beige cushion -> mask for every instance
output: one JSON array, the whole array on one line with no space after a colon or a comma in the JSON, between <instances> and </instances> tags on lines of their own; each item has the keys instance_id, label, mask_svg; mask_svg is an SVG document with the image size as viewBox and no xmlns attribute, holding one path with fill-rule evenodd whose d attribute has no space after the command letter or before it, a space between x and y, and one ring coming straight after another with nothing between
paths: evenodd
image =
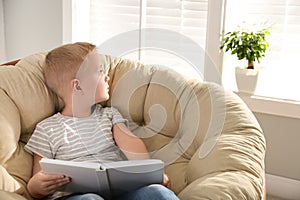
<instances>
[{"instance_id":1,"label":"beige cushion","mask_svg":"<svg viewBox=\"0 0 300 200\"><path fill-rule=\"evenodd\" d=\"M250 110L235 94L229 91L225 92L220 86L210 83L201 83L195 80L188 81L178 74L166 69L161 69L124 59L114 59L110 66L110 76L113 90L109 104L119 108L126 118L130 119L131 130L137 135L144 139L148 149L154 158L159 158L165 161L167 165L166 170L170 176L174 191L183 199L203 199L207 198L216 199L227 196L233 199L261 199L263 192L264 161L265 151L265 140L260 127Z\"/></svg>"},{"instance_id":2,"label":"beige cushion","mask_svg":"<svg viewBox=\"0 0 300 200\"><path fill-rule=\"evenodd\" d=\"M219 85L193 80L188 80L173 71L152 66L147 66L137 61L103 56L110 76L110 100L102 104L117 107L125 118L129 119L129 123L131 131L143 139L152 157L164 160L166 165L166 171L170 177L173 190L183 199L262 199L263 189L265 140L260 127L253 115L242 101L233 92L225 92ZM23 143L27 141L37 122L53 113L61 107L57 97L45 86L42 74L42 64L45 54L36 54L23 59L15 67L11 66L0 67L0 98L3 105L0 109L0 132L1 152L0 156L2 181L0 186L2 190L18 193L26 197L25 185L30 177L32 157L23 151Z\"/></svg>"},{"instance_id":3,"label":"beige cushion","mask_svg":"<svg viewBox=\"0 0 300 200\"><path fill-rule=\"evenodd\" d=\"M26 198L22 196L17 194L18 193L9 192L0 190L0 195L1 199L6 200L26 200Z\"/></svg>"},{"instance_id":4,"label":"beige cushion","mask_svg":"<svg viewBox=\"0 0 300 200\"><path fill-rule=\"evenodd\" d=\"M15 192L24 196L28 196L26 192L26 184L31 176L32 166L32 158L28 153L24 151L23 146L27 142L35 127L36 123L44 118L53 114L55 110L55 106L58 107L58 103L57 97L48 90L44 83L42 68L42 64L44 59L45 53L41 54L37 54L24 58L15 66L0 66L0 98L1 102L0 113L0 153L1 175L0 185L0 189L11 192Z\"/></svg>"}]
</instances>

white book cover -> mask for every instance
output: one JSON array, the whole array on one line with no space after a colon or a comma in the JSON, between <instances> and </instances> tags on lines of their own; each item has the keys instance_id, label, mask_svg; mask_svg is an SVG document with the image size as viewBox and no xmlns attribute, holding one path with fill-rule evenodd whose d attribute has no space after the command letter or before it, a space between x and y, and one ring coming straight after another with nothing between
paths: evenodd
<instances>
[{"instance_id":1,"label":"white book cover","mask_svg":"<svg viewBox=\"0 0 300 200\"><path fill-rule=\"evenodd\" d=\"M138 160L131 160L106 163L79 162L42 158L40 164L44 172L52 174L62 174L71 178L71 182L61 188L62 191L75 192L80 192L84 193L91 192L96 193L106 198L114 197L150 184L159 183L163 183L164 163L160 160L156 159Z\"/></svg>"}]
</instances>

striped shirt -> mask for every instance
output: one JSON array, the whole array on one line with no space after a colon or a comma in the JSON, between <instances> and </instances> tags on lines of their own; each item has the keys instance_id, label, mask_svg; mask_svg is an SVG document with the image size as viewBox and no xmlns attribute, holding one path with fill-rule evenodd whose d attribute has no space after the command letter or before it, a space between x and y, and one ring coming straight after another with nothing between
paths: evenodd
<instances>
[{"instance_id":1,"label":"striped shirt","mask_svg":"<svg viewBox=\"0 0 300 200\"><path fill-rule=\"evenodd\" d=\"M83 118L78 118L66 116L58 113L38 123L34 132L25 147L28 152L37 154L43 157L54 159L77 161L106 162L124 160L125 157L115 143L112 133L112 126L118 123L128 123L114 107L103 107L98 103L89 117Z\"/></svg>"}]
</instances>

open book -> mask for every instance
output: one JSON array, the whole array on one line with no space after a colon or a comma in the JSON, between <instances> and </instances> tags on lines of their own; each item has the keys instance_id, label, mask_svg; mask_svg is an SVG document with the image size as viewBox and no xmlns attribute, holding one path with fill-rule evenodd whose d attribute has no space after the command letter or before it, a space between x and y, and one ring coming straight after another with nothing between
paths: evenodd
<instances>
[{"instance_id":1,"label":"open book","mask_svg":"<svg viewBox=\"0 0 300 200\"><path fill-rule=\"evenodd\" d=\"M53 159L41 158L40 164L44 172L48 173L65 175L71 178L71 182L61 188L62 191L75 192L80 192L84 193L91 192L96 193L107 199L120 195L126 192L134 190L140 187L155 183L163 183L164 163L160 160L154 159L121 161L105 163L80 162L57 160Z\"/></svg>"}]
</instances>

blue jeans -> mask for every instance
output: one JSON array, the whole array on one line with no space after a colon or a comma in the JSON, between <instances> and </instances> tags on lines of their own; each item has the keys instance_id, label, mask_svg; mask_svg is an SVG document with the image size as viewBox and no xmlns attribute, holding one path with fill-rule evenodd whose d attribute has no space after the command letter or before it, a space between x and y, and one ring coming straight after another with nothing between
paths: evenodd
<instances>
[{"instance_id":1,"label":"blue jeans","mask_svg":"<svg viewBox=\"0 0 300 200\"><path fill-rule=\"evenodd\" d=\"M114 199L119 200L145 200L149 199L154 200L179 200L179 199L173 192L164 186L159 184L151 184L153 185L146 186L131 192L125 194L117 198ZM102 197L96 194L88 193L89 194L73 195L68 197L64 197L63 200L104 200Z\"/></svg>"},{"instance_id":2,"label":"blue jeans","mask_svg":"<svg viewBox=\"0 0 300 200\"><path fill-rule=\"evenodd\" d=\"M57 199L60 200L105 200L102 197L96 194L90 193L86 193L88 194L74 194L66 196L59 198Z\"/></svg>"},{"instance_id":3,"label":"blue jeans","mask_svg":"<svg viewBox=\"0 0 300 200\"><path fill-rule=\"evenodd\" d=\"M123 195L116 199L119 200L149 200L147 199L156 200L179 200L179 198L170 190L164 186L160 184L151 184L153 185L146 186L136 190Z\"/></svg>"}]
</instances>

